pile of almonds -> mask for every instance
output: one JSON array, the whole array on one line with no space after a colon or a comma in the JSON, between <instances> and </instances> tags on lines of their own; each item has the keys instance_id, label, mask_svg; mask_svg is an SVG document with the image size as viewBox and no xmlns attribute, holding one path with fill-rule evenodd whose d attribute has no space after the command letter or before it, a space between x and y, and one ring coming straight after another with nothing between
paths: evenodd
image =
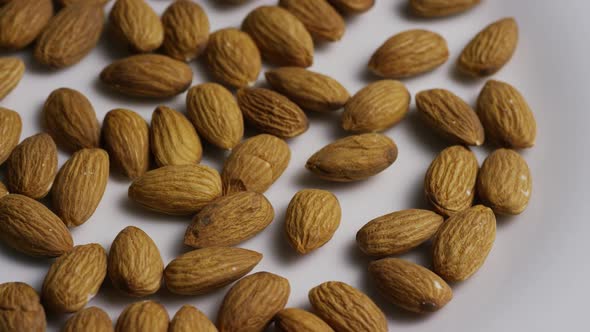
<instances>
[{"instance_id":1,"label":"pile of almonds","mask_svg":"<svg viewBox=\"0 0 590 332\"><path fill-rule=\"evenodd\" d=\"M425 30L406 30L387 39L368 61L368 70L381 78L352 95L335 79L304 68L313 65L314 41L335 42L345 35L345 16L363 13L374 5L374 0L280 0L277 6L260 6L246 16L240 29L226 28L211 33L207 14L193 0L175 0L160 18L145 0L115 0L107 23L113 37L126 43L134 55L117 60L102 70L99 80L120 94L143 98L167 98L187 91L185 115L165 105L156 106L149 125L139 114L127 109L111 109L100 126L91 102L76 89L58 88L48 96L42 112L46 131L20 141L22 123L18 113L0 107L0 164L5 164L5 185L0 182L0 243L33 257L57 257L46 274L40 297L32 287L20 282L0 283L0 331L44 331L46 326L45 314L76 313L68 319L62 331L113 331L112 319L100 308L86 306L107 277L121 293L137 298L156 293L164 285L172 293L187 295L207 294L236 281L224 298L215 325L199 310L186 304L170 321L166 308L152 300L130 304L117 319L115 331L261 331L273 321L279 331L387 332L386 316L371 299L354 287L338 281L327 281L308 291L314 313L286 306L290 292L289 280L269 272L248 273L263 259L263 254L234 246L261 233L274 219L275 210L263 193L280 177L290 163L291 151L285 140L305 133L308 127L306 112L333 112L344 108L340 125L351 135L337 140L310 156L305 167L319 178L339 182L360 181L376 175L395 163L399 151L393 140L379 132L398 124L408 113L412 95L400 80L432 71L450 59L444 36ZM433 210L412 209L397 211L370 221L357 232L358 249L376 259L367 269L386 300L406 310L418 313L438 311L453 298L450 284L468 279L483 265L496 237L496 215L517 215L525 210L531 194L532 181L528 165L516 150L534 146L536 133L535 117L521 93L508 83L489 79L481 92L475 109L449 90L434 89L417 93L415 99L421 119L449 145L432 162L425 176L424 193ZM62 69L80 62L96 45L104 30L104 0L59 0L56 8L51 0L5 0L0 8L0 48L18 50L34 44L34 57L40 65ZM105 191L111 166L131 180L128 198L146 209L169 215L194 215L183 242L194 249L165 264L154 241L141 229L130 226L119 232L108 251L96 243L75 246L69 228L80 226L93 215ZM285 215L285 234L294 251L302 255L320 249L333 237L341 222L341 209L336 195L321 189L303 189L292 198ZM476 35L458 57L457 68L474 77L492 76L510 60L517 46L518 30L515 20L507 17L489 25ZM408 0L408 5L416 16L437 17L457 14L478 5L479 0ZM14 89L26 70L21 59L0 57L0 99ZM203 139L219 149L232 150L221 171L200 164ZM432 240L432 270L393 256L406 252ZM187 62L201 56L215 81L191 87L193 73ZM481 146L486 139L497 147L480 166L469 146ZM252 87L259 76L263 59L277 67L264 73L269 88ZM58 170L57 144L73 154ZM244 121L262 134L244 140ZM50 195L50 208L37 201Z\"/></svg>"}]
</instances>

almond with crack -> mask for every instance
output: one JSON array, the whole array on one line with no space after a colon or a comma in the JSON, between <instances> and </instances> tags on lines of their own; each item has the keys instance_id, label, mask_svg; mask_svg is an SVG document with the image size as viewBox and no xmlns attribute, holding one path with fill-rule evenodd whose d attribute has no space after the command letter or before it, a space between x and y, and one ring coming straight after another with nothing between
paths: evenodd
<instances>
[{"instance_id":1,"label":"almond with crack","mask_svg":"<svg viewBox=\"0 0 590 332\"><path fill-rule=\"evenodd\" d=\"M43 30L52 17L54 13L52 0L21 0L17 1L10 1L0 8L0 48L12 50L18 50L24 48L33 42Z\"/></svg>"},{"instance_id":2,"label":"almond with crack","mask_svg":"<svg viewBox=\"0 0 590 332\"><path fill-rule=\"evenodd\" d=\"M209 20L204 10L196 3L190 0L179 0L172 3L166 10L162 16L162 22L164 29L164 41L162 45L163 52L173 58L184 61L189 61L199 56L205 48L207 44L209 33Z\"/></svg>"},{"instance_id":3,"label":"almond with crack","mask_svg":"<svg viewBox=\"0 0 590 332\"><path fill-rule=\"evenodd\" d=\"M345 22L341 15L329 4L327 0L280 0L279 5L288 10L300 20L314 38L318 40L337 41L341 39L345 31Z\"/></svg>"},{"instance_id":4,"label":"almond with crack","mask_svg":"<svg viewBox=\"0 0 590 332\"><path fill-rule=\"evenodd\" d=\"M21 59L13 57L0 57L0 75L3 79L0 83L0 100L7 96L19 83L24 74L25 70L25 64Z\"/></svg>"},{"instance_id":5,"label":"almond with crack","mask_svg":"<svg viewBox=\"0 0 590 332\"><path fill-rule=\"evenodd\" d=\"M114 332L111 319L105 311L97 307L88 307L78 312L69 318L64 325L61 331L64 332L75 332L79 331L94 332Z\"/></svg>"},{"instance_id":6,"label":"almond with crack","mask_svg":"<svg viewBox=\"0 0 590 332\"><path fill-rule=\"evenodd\" d=\"M206 315L196 308L190 305L183 305L176 313L174 317L170 322L168 332L189 332L193 331L204 332L216 332L218 331L214 324L208 319Z\"/></svg>"},{"instance_id":7,"label":"almond with crack","mask_svg":"<svg viewBox=\"0 0 590 332\"><path fill-rule=\"evenodd\" d=\"M160 166L196 164L200 162L202 155L202 148L200 140L195 129L187 118L179 112L171 108L164 106L158 106L153 113L150 129L150 146L156 162Z\"/></svg>"},{"instance_id":8,"label":"almond with crack","mask_svg":"<svg viewBox=\"0 0 590 332\"><path fill-rule=\"evenodd\" d=\"M479 4L482 0L410 0L409 5L413 13L421 17L441 17L453 15L466 11Z\"/></svg>"},{"instance_id":9,"label":"almond with crack","mask_svg":"<svg viewBox=\"0 0 590 332\"><path fill-rule=\"evenodd\" d=\"M122 40L126 41L133 50L141 53L145 53L153 51L160 47L164 40L164 27L158 15L145 0L117 0L111 10L109 20L115 32Z\"/></svg>"},{"instance_id":10,"label":"almond with crack","mask_svg":"<svg viewBox=\"0 0 590 332\"><path fill-rule=\"evenodd\" d=\"M15 331L42 332L46 330L46 319L44 310L37 293L32 287L27 284L20 282L7 282L0 284L0 331Z\"/></svg>"},{"instance_id":11,"label":"almond with crack","mask_svg":"<svg viewBox=\"0 0 590 332\"><path fill-rule=\"evenodd\" d=\"M15 111L6 108L0 107L0 137L4 138L0 142L0 165L2 165L9 157L12 152L19 142L22 130L22 121L20 115Z\"/></svg>"},{"instance_id":12,"label":"almond with crack","mask_svg":"<svg viewBox=\"0 0 590 332\"><path fill-rule=\"evenodd\" d=\"M274 320L275 328L280 332L334 332L334 330L325 322L315 315L305 310L294 308L286 308L277 313Z\"/></svg>"},{"instance_id":13,"label":"almond with crack","mask_svg":"<svg viewBox=\"0 0 590 332\"><path fill-rule=\"evenodd\" d=\"M167 332L169 325L169 315L164 306L157 302L151 301L140 301L132 304L126 307L117 320L115 328L115 332L142 332L146 331L155 332Z\"/></svg>"}]
</instances>

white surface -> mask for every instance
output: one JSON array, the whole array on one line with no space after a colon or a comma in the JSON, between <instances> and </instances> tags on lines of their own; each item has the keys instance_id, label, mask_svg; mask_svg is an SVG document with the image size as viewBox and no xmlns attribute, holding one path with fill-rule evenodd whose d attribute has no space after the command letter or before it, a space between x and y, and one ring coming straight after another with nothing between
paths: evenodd
<instances>
[{"instance_id":1,"label":"white surface","mask_svg":"<svg viewBox=\"0 0 590 332\"><path fill-rule=\"evenodd\" d=\"M310 114L311 124L308 133L289 141L294 155L288 169L267 193L276 210L276 219L267 230L241 246L264 253L264 258L254 271L267 270L289 278L293 290L288 306L308 308L307 291L326 280L342 280L367 292L387 314L392 331L585 331L590 271L586 253L590 250L587 235L590 231L586 206L589 200L587 171L589 159L586 141L590 140L587 81L590 75L587 57L589 53L587 12L590 6L586 1L497 0L487 1L468 13L447 19L424 20L408 17L403 9L404 1L380 0L369 13L348 20L343 41L318 47L313 69L335 77L353 93L375 78L366 75L366 64L373 51L390 35L409 28L424 28L439 32L447 39L452 54L449 62L434 72L405 81L413 95L424 88L447 87L473 104L485 80L465 81L453 74L456 56L473 35L490 22L505 16L517 17L522 36L515 57L495 78L511 82L527 97L537 117L539 133L536 147L523 153L533 173L534 187L530 207L519 217L499 220L496 243L485 265L471 280L454 286L454 299L439 313L421 317L405 314L383 301L369 281L366 270L368 260L357 251L354 239L356 231L370 219L400 209L425 206L422 197L422 181L426 169L433 158L445 145L423 127L412 114L401 124L385 132L396 140L400 151L398 161L383 173L367 181L349 184L334 184L316 180L302 166L313 152L343 134L339 129L339 114L327 115ZM29 51L18 53L26 59L27 72L17 89L2 102L2 106L17 110L23 118L23 139L41 130L40 113L45 98L58 86L79 89L91 100L101 121L108 110L118 107L129 107L149 119L156 104L161 103L185 111L184 95L166 101L144 101L125 98L109 92L97 81L100 70L110 62L126 54L126 49L110 44L106 35L97 49L76 66L56 72L49 72L34 64ZM147 212L130 203L127 197L128 181L112 175L105 196L93 217L84 225L72 230L76 245L97 241L107 249L118 232L128 225L138 226L151 235L160 249L165 263L189 249L182 245L183 234L191 218L178 218ZM337 195L343 208L342 224L332 241L316 252L305 257L295 256L283 237L283 215L289 200L296 191L309 186L331 190ZM39 290L51 260L28 258L0 245L0 282L23 280ZM228 287L205 296L194 297L176 296L163 289L150 298L164 303L172 317L181 304L193 304L213 318ZM239 25L249 10L260 4L275 4L275 0L253 1L243 6L226 8L215 5L216 0L199 0L209 15L213 30ZM125 306L136 300L120 295L106 280L98 296L88 304L106 309L114 322ZM224 153L207 146L203 163L221 169ZM402 256L429 265L430 258L426 249ZM201 62L190 64L195 71L194 84L207 81ZM49 320L50 331L57 330L65 318L51 316ZM161 13L171 1L149 1ZM481 163L489 150L476 149ZM67 159L66 153L60 153L60 165Z\"/></svg>"}]
</instances>

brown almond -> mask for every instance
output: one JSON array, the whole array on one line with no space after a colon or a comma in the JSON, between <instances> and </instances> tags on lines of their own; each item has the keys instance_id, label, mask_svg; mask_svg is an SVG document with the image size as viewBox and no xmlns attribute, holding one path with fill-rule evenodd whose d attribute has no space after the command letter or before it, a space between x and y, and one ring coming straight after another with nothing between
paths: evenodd
<instances>
[{"instance_id":1,"label":"brown almond","mask_svg":"<svg viewBox=\"0 0 590 332\"><path fill-rule=\"evenodd\" d=\"M2 165L9 157L12 152L19 142L22 130L22 121L20 115L14 111L6 108L0 107L0 137L4 138L0 142L0 165Z\"/></svg>"},{"instance_id":2,"label":"brown almond","mask_svg":"<svg viewBox=\"0 0 590 332\"><path fill-rule=\"evenodd\" d=\"M69 318L64 325L61 331L64 332L75 332L79 331L92 332L114 332L111 319L105 311L97 307L88 307L78 312Z\"/></svg>"},{"instance_id":3,"label":"brown almond","mask_svg":"<svg viewBox=\"0 0 590 332\"><path fill-rule=\"evenodd\" d=\"M111 25L120 38L129 44L132 49L141 53L145 53L153 51L160 47L164 40L164 27L158 15L145 0L116 0L109 17Z\"/></svg>"},{"instance_id":4,"label":"brown almond","mask_svg":"<svg viewBox=\"0 0 590 332\"><path fill-rule=\"evenodd\" d=\"M0 48L12 50L18 50L24 48L33 42L43 30L52 17L54 12L52 0L21 0L17 1L10 1L0 8Z\"/></svg>"},{"instance_id":5,"label":"brown almond","mask_svg":"<svg viewBox=\"0 0 590 332\"><path fill-rule=\"evenodd\" d=\"M165 307L159 303L152 301L141 301L129 305L121 314L117 320L115 328L115 332L142 332L146 331L155 332L167 332L169 324L169 317Z\"/></svg>"},{"instance_id":6,"label":"brown almond","mask_svg":"<svg viewBox=\"0 0 590 332\"><path fill-rule=\"evenodd\" d=\"M314 39L318 40L337 41L341 39L345 31L345 22L341 15L329 4L327 0L280 0L279 5L286 9L299 19L310 33Z\"/></svg>"},{"instance_id":7,"label":"brown almond","mask_svg":"<svg viewBox=\"0 0 590 332\"><path fill-rule=\"evenodd\" d=\"M206 47L209 35L209 20L204 10L196 3L190 0L179 0L172 3L166 10L162 16L162 22L164 29L164 40L162 46L164 53L175 59L185 61L189 61L199 56Z\"/></svg>"},{"instance_id":8,"label":"brown almond","mask_svg":"<svg viewBox=\"0 0 590 332\"><path fill-rule=\"evenodd\" d=\"M360 14L366 12L374 6L375 0L329 0L330 3L336 8L342 12L346 14Z\"/></svg>"},{"instance_id":9,"label":"brown almond","mask_svg":"<svg viewBox=\"0 0 590 332\"><path fill-rule=\"evenodd\" d=\"M76 5L81 4L99 5L103 6L111 0L58 0L57 2L62 6Z\"/></svg>"},{"instance_id":10,"label":"brown almond","mask_svg":"<svg viewBox=\"0 0 590 332\"><path fill-rule=\"evenodd\" d=\"M413 13L421 17L440 17L449 16L464 12L479 4L481 0L410 0L409 5Z\"/></svg>"},{"instance_id":11,"label":"brown almond","mask_svg":"<svg viewBox=\"0 0 590 332\"><path fill-rule=\"evenodd\" d=\"M196 308L190 305L183 305L176 313L169 326L168 332L192 332L196 331L201 332L216 332L218 331L214 324L208 319L206 315Z\"/></svg>"},{"instance_id":12,"label":"brown almond","mask_svg":"<svg viewBox=\"0 0 590 332\"><path fill-rule=\"evenodd\" d=\"M334 332L334 330L325 322L315 315L305 310L294 308L288 308L282 310L276 314L274 323L276 329L280 332Z\"/></svg>"},{"instance_id":13,"label":"brown almond","mask_svg":"<svg viewBox=\"0 0 590 332\"><path fill-rule=\"evenodd\" d=\"M1 198L9 194L8 190L4 184L0 181L0 198Z\"/></svg>"},{"instance_id":14,"label":"brown almond","mask_svg":"<svg viewBox=\"0 0 590 332\"><path fill-rule=\"evenodd\" d=\"M45 313L37 293L32 287L27 284L20 282L7 282L0 284L0 331L13 331L44 332L46 329L46 320Z\"/></svg>"},{"instance_id":15,"label":"brown almond","mask_svg":"<svg viewBox=\"0 0 590 332\"><path fill-rule=\"evenodd\" d=\"M0 100L7 96L19 83L24 74L25 70L25 64L21 59L13 57L0 57L0 77L3 77L2 82L0 82Z\"/></svg>"}]
</instances>

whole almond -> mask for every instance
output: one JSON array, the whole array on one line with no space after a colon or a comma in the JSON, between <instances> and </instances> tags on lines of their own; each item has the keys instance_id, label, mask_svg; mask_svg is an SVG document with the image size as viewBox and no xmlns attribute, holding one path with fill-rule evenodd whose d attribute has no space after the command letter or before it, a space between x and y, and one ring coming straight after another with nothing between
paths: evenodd
<instances>
[{"instance_id":1,"label":"whole almond","mask_svg":"<svg viewBox=\"0 0 590 332\"><path fill-rule=\"evenodd\" d=\"M183 305L176 313L169 326L168 332L192 332L196 331L201 332L216 332L218 331L214 324L208 319L206 315L196 308L190 305Z\"/></svg>"},{"instance_id":2,"label":"whole almond","mask_svg":"<svg viewBox=\"0 0 590 332\"><path fill-rule=\"evenodd\" d=\"M115 332L142 332L146 331L155 332L167 332L169 324L169 317L165 307L159 303L152 301L144 301L131 304L123 311L117 320L115 328Z\"/></svg>"},{"instance_id":3,"label":"whole almond","mask_svg":"<svg viewBox=\"0 0 590 332\"><path fill-rule=\"evenodd\" d=\"M246 33L234 28L225 28L217 31L210 35L205 55L207 64L207 68L214 78L220 82L238 88L252 85L258 78L261 68L261 54L253 39Z\"/></svg>"},{"instance_id":4,"label":"whole almond","mask_svg":"<svg viewBox=\"0 0 590 332\"><path fill-rule=\"evenodd\" d=\"M397 79L411 77L431 71L443 64L449 59L449 52L447 44L444 38L440 35L430 31L417 29L402 32L393 36L383 43L372 56L367 67L377 76Z\"/></svg>"},{"instance_id":5,"label":"whole almond","mask_svg":"<svg viewBox=\"0 0 590 332\"><path fill-rule=\"evenodd\" d=\"M310 33L315 40L339 41L345 32L345 22L341 15L329 4L327 0L280 0L279 5L286 9L299 19Z\"/></svg>"},{"instance_id":6,"label":"whole almond","mask_svg":"<svg viewBox=\"0 0 590 332\"><path fill-rule=\"evenodd\" d=\"M2 165L9 157L12 152L19 142L22 130L22 121L20 115L14 111L6 108L0 107L0 137L4 138L0 142L0 165Z\"/></svg>"},{"instance_id":7,"label":"whole almond","mask_svg":"<svg viewBox=\"0 0 590 332\"><path fill-rule=\"evenodd\" d=\"M83 308L98 291L107 273L107 256L104 248L97 244L88 244L74 247L71 251L59 257L51 266L43 282L42 297L44 305L50 310L57 312L75 312Z\"/></svg>"},{"instance_id":8,"label":"whole almond","mask_svg":"<svg viewBox=\"0 0 590 332\"><path fill-rule=\"evenodd\" d=\"M32 287L27 284L20 282L7 282L0 284L0 331L15 331L42 332L46 330L46 320L45 313L37 293Z\"/></svg>"},{"instance_id":9,"label":"whole almond","mask_svg":"<svg viewBox=\"0 0 590 332\"><path fill-rule=\"evenodd\" d=\"M83 4L100 5L104 5L110 1L111 0L60 0L56 1L62 6L65 6Z\"/></svg>"},{"instance_id":10,"label":"whole almond","mask_svg":"<svg viewBox=\"0 0 590 332\"><path fill-rule=\"evenodd\" d=\"M461 71L474 76L488 76L493 74L500 70L504 65L510 61L516 49L518 42L518 26L516 22L513 18L504 18L489 25L475 36L463 50L458 61L458 66Z\"/></svg>"},{"instance_id":11,"label":"whole almond","mask_svg":"<svg viewBox=\"0 0 590 332\"><path fill-rule=\"evenodd\" d=\"M387 256L400 254L408 251L427 241L435 235L437 231L444 221L443 217L433 212L427 210L413 209L409 209L391 213L374 219L369 222L358 231L356 237L356 241L361 251L370 256Z\"/></svg>"},{"instance_id":12,"label":"whole almond","mask_svg":"<svg viewBox=\"0 0 590 332\"><path fill-rule=\"evenodd\" d=\"M479 4L482 0L409 0L409 6L416 15L423 17L441 17L453 15L466 11Z\"/></svg>"},{"instance_id":13,"label":"whole almond","mask_svg":"<svg viewBox=\"0 0 590 332\"><path fill-rule=\"evenodd\" d=\"M75 332L79 331L92 332L114 332L111 319L105 311L97 307L88 307L78 312L69 318L64 325L61 331L64 332Z\"/></svg>"},{"instance_id":14,"label":"whole almond","mask_svg":"<svg viewBox=\"0 0 590 332\"><path fill-rule=\"evenodd\" d=\"M161 46L164 40L164 27L158 15L145 0L116 0L109 17L111 25L120 38L127 42L132 49L140 53L144 53L153 51Z\"/></svg>"},{"instance_id":15,"label":"whole almond","mask_svg":"<svg viewBox=\"0 0 590 332\"><path fill-rule=\"evenodd\" d=\"M286 214L285 221L285 231L289 242L294 249L300 254L306 254L321 247L330 240L340 225L341 217L341 207L335 195L325 190L313 189L305 189L296 193L289 203Z\"/></svg>"},{"instance_id":16,"label":"whole almond","mask_svg":"<svg viewBox=\"0 0 590 332\"><path fill-rule=\"evenodd\" d=\"M387 322L384 314L374 302L366 295L359 290L343 282L331 281L322 284L310 290L309 295L309 299L316 313L335 330L341 332L358 332L363 331L380 332L384 332L388 331Z\"/></svg>"},{"instance_id":17,"label":"whole almond","mask_svg":"<svg viewBox=\"0 0 590 332\"><path fill-rule=\"evenodd\" d=\"M145 232L138 228L133 226L128 226L120 232L114 240L110 248L108 259L108 275L113 285L124 293L131 296L138 297L149 295L154 293L159 290L163 275L164 265L159 251L155 243Z\"/></svg>"},{"instance_id":18,"label":"whole almond","mask_svg":"<svg viewBox=\"0 0 590 332\"><path fill-rule=\"evenodd\" d=\"M276 314L274 323L276 329L280 332L334 332L334 330L325 322L315 315L305 310L294 308L288 308L282 310Z\"/></svg>"},{"instance_id":19,"label":"whole almond","mask_svg":"<svg viewBox=\"0 0 590 332\"><path fill-rule=\"evenodd\" d=\"M499 145L515 149L528 148L534 146L537 130L536 121L534 115L525 99L519 91L508 83L494 80L489 80L484 87L480 94L478 99L477 112L485 129L487 137Z\"/></svg>"},{"instance_id":20,"label":"whole almond","mask_svg":"<svg viewBox=\"0 0 590 332\"><path fill-rule=\"evenodd\" d=\"M71 151L76 151L83 148L94 148L99 146L100 136L100 126L98 122L94 108L88 99L81 92L67 88L60 88L53 91L48 97L44 105L43 114L45 125L49 133L59 145Z\"/></svg>"},{"instance_id":21,"label":"whole almond","mask_svg":"<svg viewBox=\"0 0 590 332\"><path fill-rule=\"evenodd\" d=\"M134 97L165 98L172 97L185 91L191 84L193 74L191 68L185 63L166 56L155 54L145 54L132 56L116 61L104 68L100 75L100 79L107 85L117 92Z\"/></svg>"},{"instance_id":22,"label":"whole almond","mask_svg":"<svg viewBox=\"0 0 590 332\"><path fill-rule=\"evenodd\" d=\"M350 97L348 91L336 80L328 76L302 68L296 67L282 67L265 72L266 81L276 90L290 99L304 109L317 112L326 112L335 111L343 107Z\"/></svg>"},{"instance_id":23,"label":"whole almond","mask_svg":"<svg viewBox=\"0 0 590 332\"><path fill-rule=\"evenodd\" d=\"M207 44L209 33L209 20L204 10L196 3L190 0L179 0L172 3L166 10L162 16L162 22L164 29L164 41L162 45L163 52L176 60L189 61L199 56L205 48Z\"/></svg>"},{"instance_id":24,"label":"whole almond","mask_svg":"<svg viewBox=\"0 0 590 332\"><path fill-rule=\"evenodd\" d=\"M289 66L308 67L312 65L313 61L314 46L311 36L301 21L295 16L288 11L278 6L261 6L250 12L243 22L242 29L252 37L259 49L265 59L276 64Z\"/></svg>"},{"instance_id":25,"label":"whole almond","mask_svg":"<svg viewBox=\"0 0 590 332\"><path fill-rule=\"evenodd\" d=\"M149 128L146 121L138 114L130 110L122 109L115 109L108 112L105 117L103 122L102 135L104 141L105 147L109 154L111 162L119 168L129 178L134 179L144 174L149 168L150 159L149 136Z\"/></svg>"},{"instance_id":26,"label":"whole almond","mask_svg":"<svg viewBox=\"0 0 590 332\"><path fill-rule=\"evenodd\" d=\"M380 173L394 163L397 158L398 152L396 144L388 137L381 134L371 133L345 137L330 144L321 149L309 158L305 167L312 172L321 178L326 180L340 182L347 182L363 180Z\"/></svg>"},{"instance_id":27,"label":"whole almond","mask_svg":"<svg viewBox=\"0 0 590 332\"><path fill-rule=\"evenodd\" d=\"M235 332L239 331L248 332L254 332L263 331L275 315L284 308L288 300L290 293L290 286L288 280L277 275L267 272L259 272L244 278L234 285L225 296L218 314L218 327L220 332Z\"/></svg>"},{"instance_id":28,"label":"whole almond","mask_svg":"<svg viewBox=\"0 0 590 332\"><path fill-rule=\"evenodd\" d=\"M8 190L4 184L0 181L0 198L1 198L9 194Z\"/></svg>"},{"instance_id":29,"label":"whole almond","mask_svg":"<svg viewBox=\"0 0 590 332\"><path fill-rule=\"evenodd\" d=\"M366 12L374 6L375 0L329 0L330 3L336 8L342 12L346 14L358 14Z\"/></svg>"},{"instance_id":30,"label":"whole almond","mask_svg":"<svg viewBox=\"0 0 590 332\"><path fill-rule=\"evenodd\" d=\"M478 205L458 213L449 218L445 222L440 228L433 242L433 261L434 271L443 278L450 282L456 282L466 280L478 270L483 264L492 248L495 239L496 231L496 219L491 209L481 205Z\"/></svg>"},{"instance_id":31,"label":"whole almond","mask_svg":"<svg viewBox=\"0 0 590 332\"><path fill-rule=\"evenodd\" d=\"M25 64L21 59L13 57L0 57L0 77L3 77L2 82L0 82L0 100L7 96L19 83L24 74L25 70Z\"/></svg>"},{"instance_id":32,"label":"whole almond","mask_svg":"<svg viewBox=\"0 0 590 332\"><path fill-rule=\"evenodd\" d=\"M175 110L165 106L158 106L153 113L150 130L150 146L156 162L160 166L196 164L200 162L202 155L202 148L200 140L195 129L187 118L182 114Z\"/></svg>"},{"instance_id":33,"label":"whole almond","mask_svg":"<svg viewBox=\"0 0 590 332\"><path fill-rule=\"evenodd\" d=\"M369 84L358 92L346 103L345 110L342 116L342 126L345 130L355 132L371 132L382 131L391 127L400 122L408 113L411 97L409 92L402 82L391 80L382 80Z\"/></svg>"},{"instance_id":34,"label":"whole almond","mask_svg":"<svg viewBox=\"0 0 590 332\"><path fill-rule=\"evenodd\" d=\"M245 249L228 247L210 247L191 251L176 258L166 266L164 273L165 283L168 290L175 294L190 295L197 295L204 294L225 286L249 273L262 259L262 254L257 252Z\"/></svg>"},{"instance_id":35,"label":"whole almond","mask_svg":"<svg viewBox=\"0 0 590 332\"><path fill-rule=\"evenodd\" d=\"M20 194L36 199L44 198L52 187L57 171L57 148L52 138L48 134L42 133L27 138L14 148L7 162L6 175L7 185L11 193Z\"/></svg>"},{"instance_id":36,"label":"whole almond","mask_svg":"<svg viewBox=\"0 0 590 332\"><path fill-rule=\"evenodd\" d=\"M186 99L188 116L200 135L205 139L216 146L223 149L230 149L236 146L240 141L244 133L244 123L242 113L232 93L221 85L214 83L205 83L191 88L188 93Z\"/></svg>"},{"instance_id":37,"label":"whole almond","mask_svg":"<svg viewBox=\"0 0 590 332\"><path fill-rule=\"evenodd\" d=\"M424 185L425 195L427 199L437 212L444 216L450 216L471 207L474 199L476 182L479 166L475 154L466 147L457 145L445 149L433 160L426 174Z\"/></svg>"},{"instance_id":38,"label":"whole almond","mask_svg":"<svg viewBox=\"0 0 590 332\"><path fill-rule=\"evenodd\" d=\"M484 143L485 136L483 127L477 115L469 105L459 97L447 90L441 89L435 89L420 92L416 96L416 104L422 118L431 128L448 140L455 143L478 146Z\"/></svg>"},{"instance_id":39,"label":"whole almond","mask_svg":"<svg viewBox=\"0 0 590 332\"><path fill-rule=\"evenodd\" d=\"M445 281L433 272L421 266L401 259L393 258L380 259L369 264L369 271L378 289L385 298L390 302L408 311L419 313L427 313L437 311L443 307L451 300L453 296L451 288Z\"/></svg>"},{"instance_id":40,"label":"whole almond","mask_svg":"<svg viewBox=\"0 0 590 332\"><path fill-rule=\"evenodd\" d=\"M10 1L0 8L0 48L14 50L18 50L24 48L33 42L43 30L53 15L53 4L52 0L21 0L17 1Z\"/></svg>"}]
</instances>

